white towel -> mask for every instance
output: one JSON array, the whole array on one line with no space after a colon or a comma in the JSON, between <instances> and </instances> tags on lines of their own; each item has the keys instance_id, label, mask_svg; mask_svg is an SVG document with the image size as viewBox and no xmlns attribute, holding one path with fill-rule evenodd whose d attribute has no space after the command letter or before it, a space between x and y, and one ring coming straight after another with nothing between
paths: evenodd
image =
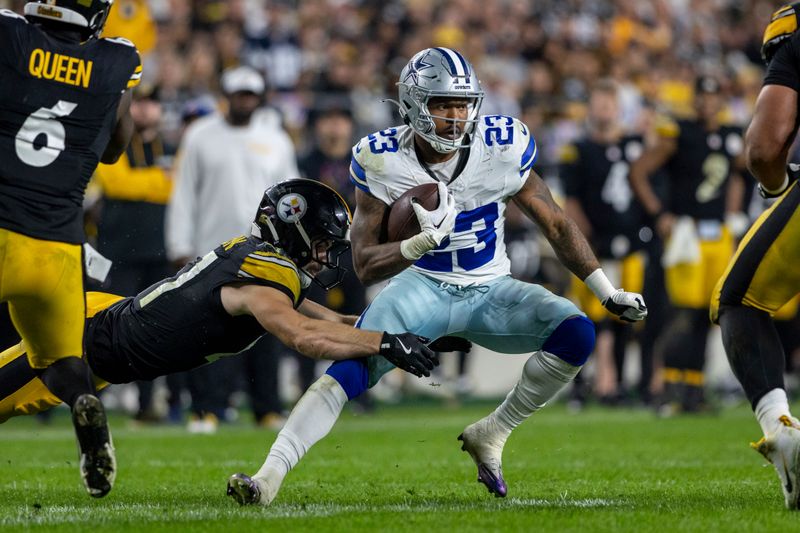
<instances>
[{"instance_id":1,"label":"white towel","mask_svg":"<svg viewBox=\"0 0 800 533\"><path fill-rule=\"evenodd\" d=\"M696 227L693 218L686 216L681 216L676 220L661 259L662 267L667 268L679 264L691 264L698 263L701 257L700 252L699 240Z\"/></svg>"}]
</instances>

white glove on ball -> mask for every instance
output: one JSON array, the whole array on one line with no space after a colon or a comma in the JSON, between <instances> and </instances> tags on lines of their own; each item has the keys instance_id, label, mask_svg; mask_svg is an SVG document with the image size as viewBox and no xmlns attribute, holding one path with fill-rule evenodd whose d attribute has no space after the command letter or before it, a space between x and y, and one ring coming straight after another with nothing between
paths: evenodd
<instances>
[{"instance_id":1,"label":"white glove on ball","mask_svg":"<svg viewBox=\"0 0 800 533\"><path fill-rule=\"evenodd\" d=\"M439 204L436 209L429 211L417 203L412 201L412 207L417 217L421 229L420 233L401 242L400 249L404 258L414 261L418 259L428 252L434 249L453 231L457 214L454 197L442 182L438 182L439 196Z\"/></svg>"}]
</instances>

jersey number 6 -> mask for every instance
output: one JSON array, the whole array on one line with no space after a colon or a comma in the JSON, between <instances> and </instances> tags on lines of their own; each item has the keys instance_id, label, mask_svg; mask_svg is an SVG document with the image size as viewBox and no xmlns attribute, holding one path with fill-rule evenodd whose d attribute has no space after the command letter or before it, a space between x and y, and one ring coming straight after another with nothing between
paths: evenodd
<instances>
[{"instance_id":1,"label":"jersey number 6","mask_svg":"<svg viewBox=\"0 0 800 533\"><path fill-rule=\"evenodd\" d=\"M25 163L34 167L45 167L54 162L65 148L65 140L66 134L64 126L57 119L71 114L76 108L77 104L60 100L51 108L41 108L30 115L25 121L16 136L15 147L17 156ZM35 143L39 138L39 148Z\"/></svg>"}]
</instances>

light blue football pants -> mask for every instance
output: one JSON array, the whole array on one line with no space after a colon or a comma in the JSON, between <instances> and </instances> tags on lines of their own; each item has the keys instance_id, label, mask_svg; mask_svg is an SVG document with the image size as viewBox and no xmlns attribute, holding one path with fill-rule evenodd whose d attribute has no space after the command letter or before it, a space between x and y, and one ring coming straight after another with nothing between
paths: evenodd
<instances>
[{"instance_id":1,"label":"light blue football pants","mask_svg":"<svg viewBox=\"0 0 800 533\"><path fill-rule=\"evenodd\" d=\"M553 331L567 318L584 315L571 301L556 295L539 285L523 282L508 276L502 276L482 285L461 287L440 282L418 272L407 270L393 278L364 311L356 326L362 329L396 333L411 332L434 340L445 335L459 336L496 352L514 354L534 352L541 349ZM339 375L347 368L347 374L353 374L354 362L336 362L327 372L340 382L351 399L361 393L364 386L371 387L394 366L380 355L366 358L367 379L351 379ZM363 360L354 360L363 365Z\"/></svg>"}]
</instances>

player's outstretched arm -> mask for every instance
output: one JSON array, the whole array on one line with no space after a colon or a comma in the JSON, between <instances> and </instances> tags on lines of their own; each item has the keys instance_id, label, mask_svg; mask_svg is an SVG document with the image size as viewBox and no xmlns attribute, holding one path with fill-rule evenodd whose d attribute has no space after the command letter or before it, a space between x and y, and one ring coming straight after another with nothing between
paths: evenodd
<instances>
[{"instance_id":1,"label":"player's outstretched arm","mask_svg":"<svg viewBox=\"0 0 800 533\"><path fill-rule=\"evenodd\" d=\"M310 318L321 320L326 320L332 322L336 322L352 326L354 326L359 317L356 315L346 315L339 313L320 304L307 299L306 298L298 308L299 311L304 315Z\"/></svg>"},{"instance_id":2,"label":"player's outstretched arm","mask_svg":"<svg viewBox=\"0 0 800 533\"><path fill-rule=\"evenodd\" d=\"M256 318L264 329L275 336L288 347L312 358L339 360L380 354L396 366L418 376L429 376L432 369L438 365L438 356L426 345L429 340L412 334L391 334L357 329L345 324L309 318L294 309L288 296L277 289L260 285L223 286L221 293L223 307L232 316L248 314Z\"/></svg>"},{"instance_id":3,"label":"player's outstretched arm","mask_svg":"<svg viewBox=\"0 0 800 533\"><path fill-rule=\"evenodd\" d=\"M132 99L132 91L128 90L123 94L118 105L116 120L116 126L102 155L101 162L105 164L111 164L115 163L126 149L131 139L134 129L133 120L130 111L130 107Z\"/></svg>"},{"instance_id":4,"label":"player's outstretched arm","mask_svg":"<svg viewBox=\"0 0 800 533\"><path fill-rule=\"evenodd\" d=\"M790 147L797 131L797 114L798 96L795 90L782 85L765 85L758 96L752 121L745 134L745 153L747 165L759 182L763 196L779 196L791 184L786 172L786 165Z\"/></svg>"},{"instance_id":5,"label":"player's outstretched arm","mask_svg":"<svg viewBox=\"0 0 800 533\"><path fill-rule=\"evenodd\" d=\"M607 309L625 320L634 321L643 319L648 313L641 295L614 288L603 272L588 242L577 226L561 209L555 202L547 186L535 172L531 172L526 182L513 198L522 211L538 225L561 261L568 269L585 282Z\"/></svg>"}]
</instances>

